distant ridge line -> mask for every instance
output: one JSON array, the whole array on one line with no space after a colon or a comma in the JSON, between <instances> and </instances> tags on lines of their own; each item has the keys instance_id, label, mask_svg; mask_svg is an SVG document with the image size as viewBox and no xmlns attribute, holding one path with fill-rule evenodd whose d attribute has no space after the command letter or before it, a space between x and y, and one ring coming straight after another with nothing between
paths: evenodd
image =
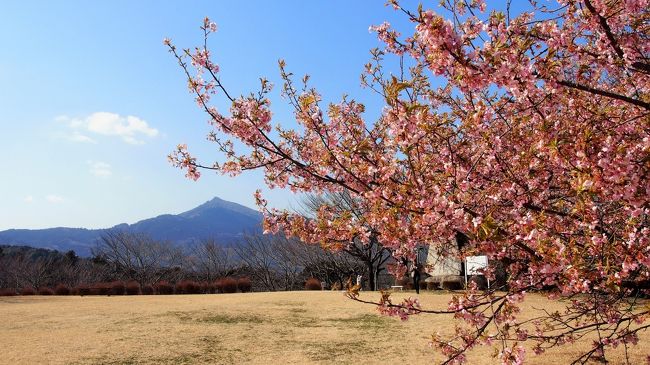
<instances>
[{"instance_id":1,"label":"distant ridge line","mask_svg":"<svg viewBox=\"0 0 650 365\"><path fill-rule=\"evenodd\" d=\"M262 214L243 205L216 197L194 208L178 214L163 214L156 217L141 220L132 224L122 223L109 228L97 229L59 227L40 229L10 229L0 232L0 244L11 245L26 245L31 247L57 250L62 252L73 250L80 256L90 256L92 249L105 230L117 229L150 234L154 239L167 240L182 245L188 245L198 240L206 238L214 238L226 244L236 244L245 233L261 232Z\"/></svg>"}]
</instances>

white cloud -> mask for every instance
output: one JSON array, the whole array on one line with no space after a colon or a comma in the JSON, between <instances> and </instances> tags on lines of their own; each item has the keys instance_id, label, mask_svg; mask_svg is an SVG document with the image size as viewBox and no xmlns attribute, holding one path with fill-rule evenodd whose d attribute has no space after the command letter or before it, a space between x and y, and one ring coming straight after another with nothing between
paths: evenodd
<instances>
[{"instance_id":1,"label":"white cloud","mask_svg":"<svg viewBox=\"0 0 650 365\"><path fill-rule=\"evenodd\" d=\"M93 139L76 131L73 132L73 133L67 136L67 137L70 141L84 143L89 143L96 144L97 142Z\"/></svg>"},{"instance_id":2,"label":"white cloud","mask_svg":"<svg viewBox=\"0 0 650 365\"><path fill-rule=\"evenodd\" d=\"M25 202L28 203L33 203L34 201L34 197L31 195L27 195L24 199Z\"/></svg>"},{"instance_id":3,"label":"white cloud","mask_svg":"<svg viewBox=\"0 0 650 365\"><path fill-rule=\"evenodd\" d=\"M116 113L104 112L95 112L84 118L71 118L64 115L55 117L55 121L67 124L69 128L73 130L73 135L68 139L78 142L85 142L94 143L93 139L79 132L79 130L86 132L100 135L120 137L124 142L131 144L142 144L146 142L142 138L152 138L158 136L159 131L149 125L146 121L135 116L122 116Z\"/></svg>"},{"instance_id":4,"label":"white cloud","mask_svg":"<svg viewBox=\"0 0 650 365\"><path fill-rule=\"evenodd\" d=\"M106 178L112 175L111 166L108 164L104 162L96 161L89 161L90 167L90 173L95 176L99 177Z\"/></svg>"},{"instance_id":5,"label":"white cloud","mask_svg":"<svg viewBox=\"0 0 650 365\"><path fill-rule=\"evenodd\" d=\"M56 204L57 203L62 203L64 200L64 198L60 196L52 194L45 196L46 201L47 201L50 203Z\"/></svg>"}]
</instances>

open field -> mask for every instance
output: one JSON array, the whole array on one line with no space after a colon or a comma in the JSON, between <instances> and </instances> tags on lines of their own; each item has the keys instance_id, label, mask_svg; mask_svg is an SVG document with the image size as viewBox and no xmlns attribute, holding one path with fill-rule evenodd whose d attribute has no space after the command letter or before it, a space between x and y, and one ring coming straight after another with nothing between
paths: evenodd
<instances>
[{"instance_id":1,"label":"open field","mask_svg":"<svg viewBox=\"0 0 650 365\"><path fill-rule=\"evenodd\" d=\"M324 364L435 363L441 358L426 345L432 332L451 333L454 324L449 317L423 315L406 322L393 318L377 316L375 308L346 299L341 292L288 292L205 295L88 297L0 297L0 364L231 364L235 363L266 364L274 361L278 364ZM565 363L589 344L584 342L549 353L538 359L529 351L530 364ZM418 296L425 306L445 308L450 294L426 292ZM492 348L480 348L469 355L469 364L495 364ZM644 333L641 344L633 349L632 363L643 363L650 339L650 333ZM541 296L531 295L524 307L560 308L558 304L549 302ZM612 364L622 363L622 351L613 360ZM362 298L377 298L378 294L363 294Z\"/></svg>"}]
</instances>

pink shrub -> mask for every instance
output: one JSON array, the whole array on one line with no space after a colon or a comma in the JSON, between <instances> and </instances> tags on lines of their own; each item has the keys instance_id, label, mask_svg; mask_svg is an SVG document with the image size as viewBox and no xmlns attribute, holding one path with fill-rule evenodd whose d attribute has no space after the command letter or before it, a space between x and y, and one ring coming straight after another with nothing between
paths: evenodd
<instances>
[{"instance_id":1,"label":"pink shrub","mask_svg":"<svg viewBox=\"0 0 650 365\"><path fill-rule=\"evenodd\" d=\"M16 295L16 291L14 289L10 289L6 288L7 289L0 289L0 296L14 296Z\"/></svg>"},{"instance_id":2,"label":"pink shrub","mask_svg":"<svg viewBox=\"0 0 650 365\"><path fill-rule=\"evenodd\" d=\"M133 280L127 282L125 286L126 294L129 295L136 295L140 294L140 286L138 282Z\"/></svg>"},{"instance_id":3,"label":"pink shrub","mask_svg":"<svg viewBox=\"0 0 650 365\"><path fill-rule=\"evenodd\" d=\"M201 288L200 284L194 281L190 280L183 280L176 284L176 293L179 294L200 294L201 292Z\"/></svg>"},{"instance_id":4,"label":"pink shrub","mask_svg":"<svg viewBox=\"0 0 650 365\"><path fill-rule=\"evenodd\" d=\"M162 295L169 295L174 294L174 286L168 282L166 281L160 281L154 285L155 290L157 294Z\"/></svg>"},{"instance_id":5,"label":"pink shrub","mask_svg":"<svg viewBox=\"0 0 650 365\"><path fill-rule=\"evenodd\" d=\"M91 295L111 295L112 289L112 283L97 283L92 286L91 287Z\"/></svg>"},{"instance_id":6,"label":"pink shrub","mask_svg":"<svg viewBox=\"0 0 650 365\"><path fill-rule=\"evenodd\" d=\"M123 295L125 294L125 290L126 288L124 282L120 281L115 281L110 283L109 288L110 286L110 290L109 295Z\"/></svg>"},{"instance_id":7,"label":"pink shrub","mask_svg":"<svg viewBox=\"0 0 650 365\"><path fill-rule=\"evenodd\" d=\"M203 293L208 294L214 294L215 292L215 284L211 282L201 282L201 289Z\"/></svg>"},{"instance_id":8,"label":"pink shrub","mask_svg":"<svg viewBox=\"0 0 650 365\"><path fill-rule=\"evenodd\" d=\"M220 279L217 282L217 287L219 287L221 293L236 293L237 291L237 282L234 278L228 277Z\"/></svg>"},{"instance_id":9,"label":"pink shrub","mask_svg":"<svg viewBox=\"0 0 650 365\"><path fill-rule=\"evenodd\" d=\"M54 293L57 295L61 295L65 296L66 295L70 295L70 288L67 286L63 284L58 284L54 289Z\"/></svg>"},{"instance_id":10,"label":"pink shrub","mask_svg":"<svg viewBox=\"0 0 650 365\"><path fill-rule=\"evenodd\" d=\"M318 279L314 278L310 278L306 281L305 286L305 290L322 290L322 286L320 281Z\"/></svg>"},{"instance_id":11,"label":"pink shrub","mask_svg":"<svg viewBox=\"0 0 650 365\"><path fill-rule=\"evenodd\" d=\"M154 294L154 290L153 286L149 285L146 285L142 287L141 291L142 295L152 295Z\"/></svg>"},{"instance_id":12,"label":"pink shrub","mask_svg":"<svg viewBox=\"0 0 650 365\"><path fill-rule=\"evenodd\" d=\"M80 284L82 285L78 285L75 289L76 293L81 296L91 295L91 289L88 285L84 284Z\"/></svg>"},{"instance_id":13,"label":"pink shrub","mask_svg":"<svg viewBox=\"0 0 650 365\"><path fill-rule=\"evenodd\" d=\"M34 288L30 287L25 287L20 291L20 295L25 296L31 296L36 295L36 291Z\"/></svg>"},{"instance_id":14,"label":"pink shrub","mask_svg":"<svg viewBox=\"0 0 650 365\"><path fill-rule=\"evenodd\" d=\"M38 294L44 296L49 296L54 295L54 291L50 288L46 287L42 287L38 289Z\"/></svg>"},{"instance_id":15,"label":"pink shrub","mask_svg":"<svg viewBox=\"0 0 650 365\"><path fill-rule=\"evenodd\" d=\"M252 285L250 278L246 277L242 277L237 280L237 286L240 292L244 293L249 292L251 291Z\"/></svg>"}]
</instances>

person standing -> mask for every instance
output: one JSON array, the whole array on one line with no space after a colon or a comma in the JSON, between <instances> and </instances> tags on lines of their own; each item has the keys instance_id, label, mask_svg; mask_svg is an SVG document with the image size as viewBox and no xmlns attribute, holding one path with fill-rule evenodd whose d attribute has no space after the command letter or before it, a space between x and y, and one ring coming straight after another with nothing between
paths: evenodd
<instances>
[{"instance_id":1,"label":"person standing","mask_svg":"<svg viewBox=\"0 0 650 365\"><path fill-rule=\"evenodd\" d=\"M414 287L416 291L416 294L419 294L420 286L420 280L421 276L420 272L421 270L421 266L418 262L417 257L416 260L413 266L412 272L413 282Z\"/></svg>"}]
</instances>

